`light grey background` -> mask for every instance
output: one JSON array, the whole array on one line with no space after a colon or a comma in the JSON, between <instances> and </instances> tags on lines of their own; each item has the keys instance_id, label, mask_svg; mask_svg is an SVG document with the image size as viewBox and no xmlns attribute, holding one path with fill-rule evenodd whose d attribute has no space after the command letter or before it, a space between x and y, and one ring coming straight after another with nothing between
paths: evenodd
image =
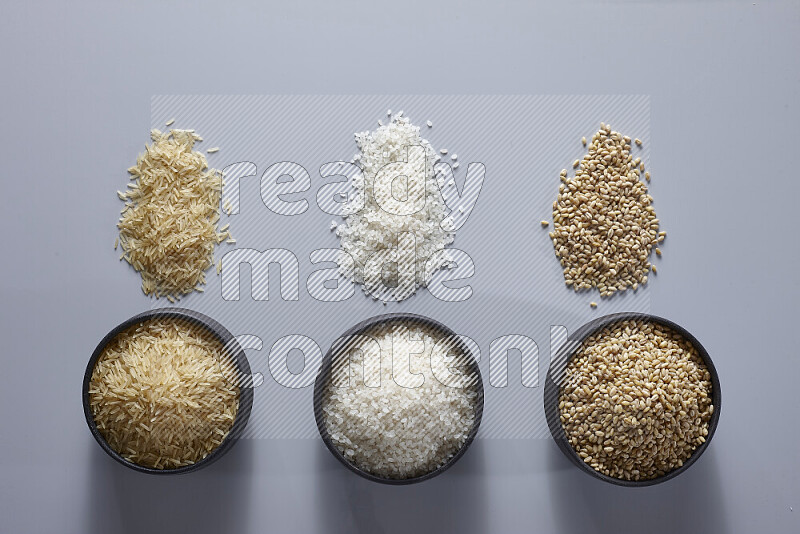
<instances>
[{"instance_id":1,"label":"light grey background","mask_svg":"<svg viewBox=\"0 0 800 534\"><path fill-rule=\"evenodd\" d=\"M797 532L800 459L795 381L800 370L793 339L798 308L796 198L800 192L791 164L797 142L800 4L794 2L502 3L361 3L342 1L292 4L178 2L137 4L5 2L0 30L3 110L0 149L3 164L0 221L8 234L0 275L2 351L0 461L0 531L8 533L341 531L742 532ZM151 306L129 269L117 263L111 247L119 208L113 192L126 183L124 171L145 142L153 94L311 94L650 94L651 169L658 213L669 233L662 268L650 289L651 311L675 320L697 335L713 356L721 377L724 399L720 427L706 454L690 471L663 485L635 490L607 486L575 470L548 439L481 439L451 471L422 485L394 489L369 483L344 470L317 440L245 440L211 468L182 478L152 478L121 469L97 447L84 424L78 393L86 361L101 335L123 319ZM497 296L496 308L520 309L507 331L541 325L538 315L513 299L531 287L517 277L543 277L536 269L489 260L498 275L476 286ZM509 197L521 225L485 246L528 240L530 257L552 254L537 243L537 229L521 224L541 218L522 193ZM504 190L525 185L526 176L488 177L484 190L502 199ZM445 308L437 318L464 332L481 323L480 309L471 318ZM354 317L332 313L315 318L333 335L370 313ZM263 303L264 320L300 312L285 302ZM495 204L480 199L476 213L488 214ZM560 159L545 151L516 157ZM462 247L490 258L492 248ZM457 239L470 240L471 220Z\"/></svg>"}]
</instances>

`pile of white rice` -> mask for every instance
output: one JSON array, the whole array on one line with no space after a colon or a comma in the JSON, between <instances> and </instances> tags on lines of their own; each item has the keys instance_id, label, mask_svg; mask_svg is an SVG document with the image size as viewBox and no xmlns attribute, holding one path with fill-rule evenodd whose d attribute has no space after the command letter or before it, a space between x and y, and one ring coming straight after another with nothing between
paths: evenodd
<instances>
[{"instance_id":1,"label":"pile of white rice","mask_svg":"<svg viewBox=\"0 0 800 534\"><path fill-rule=\"evenodd\" d=\"M381 280L380 265L366 269L368 260L376 252L397 246L399 262L414 261L409 270L415 270L415 278L408 283L398 281L397 271L387 271L387 287L393 287L387 300L403 300L413 295L419 286L426 286L435 271L450 264L452 258L444 250L454 239L455 233L441 227L448 212L434 177L434 165L440 158L428 141L420 137L420 128L414 125L399 111L389 123L374 130L355 134L355 139L360 152L354 159L363 169L363 182L353 178L351 184L357 192L345 207L345 223L336 227L336 234L340 238L341 254L350 256L356 263L356 269L347 268L352 264L346 256L339 261L342 274L353 277L359 285ZM405 161L401 174L407 177L408 192L424 190L425 206L418 212L408 215L390 213L382 209L377 200L386 200L392 197L391 184L381 183L379 188L373 188L375 176L386 164ZM425 160L424 171L420 171L421 166L407 161L409 155L406 147L423 146ZM397 240L402 232L414 235L417 250L405 250L412 248ZM369 287L373 297L378 298L375 287Z\"/></svg>"},{"instance_id":2,"label":"pile of white rice","mask_svg":"<svg viewBox=\"0 0 800 534\"><path fill-rule=\"evenodd\" d=\"M110 446L127 460L150 468L169 469L190 465L202 459L219 446L231 430L238 408L239 389L236 385L235 366L231 357L224 352L221 342L202 328L177 319L159 318L140 323L121 333L107 345L94 367L89 390L91 411L98 429Z\"/></svg>"},{"instance_id":3,"label":"pile of white rice","mask_svg":"<svg viewBox=\"0 0 800 534\"><path fill-rule=\"evenodd\" d=\"M450 361L441 356L448 351L433 348L443 335L429 327L397 321L374 327L352 342L334 359L332 378L325 391L321 403L324 422L333 443L346 459L361 469L379 477L395 479L413 478L430 472L445 464L464 444L474 424L478 397L477 377L466 364L470 357L458 351ZM393 357L398 371L393 380L392 367Z\"/></svg>"}]
</instances>

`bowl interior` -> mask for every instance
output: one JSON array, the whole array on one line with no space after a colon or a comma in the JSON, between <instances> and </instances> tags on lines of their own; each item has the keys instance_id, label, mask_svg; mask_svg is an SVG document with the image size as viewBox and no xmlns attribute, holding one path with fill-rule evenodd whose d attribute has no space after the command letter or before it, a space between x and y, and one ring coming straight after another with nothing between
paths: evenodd
<instances>
[{"instance_id":1,"label":"bowl interior","mask_svg":"<svg viewBox=\"0 0 800 534\"><path fill-rule=\"evenodd\" d=\"M403 485L421 482L437 476L452 466L462 457L473 441L477 433L482 419L484 403L484 391L482 378L478 364L469 348L459 339L454 345L471 359L468 365L478 381L475 385L478 394L475 410L475 419L466 440L460 449L444 464L435 470L416 477L401 479L394 479L377 476L358 467L345 458L331 440L323 418L322 408L325 394L332 372L333 360L342 348L342 340L365 332L378 325L395 322L404 322L431 327L446 336L452 336L457 339L455 332L444 325L430 318L418 315L405 313L393 313L376 316L361 322L348 330L334 342L324 358L314 386L314 413L317 426L323 441L332 454L349 469L359 475L372 481L392 485Z\"/></svg>"},{"instance_id":2,"label":"bowl interior","mask_svg":"<svg viewBox=\"0 0 800 534\"><path fill-rule=\"evenodd\" d=\"M613 484L630 487L648 486L664 482L677 476L689 468L707 448L717 427L720 415L721 401L721 392L718 374L708 353L702 345L690 332L673 322L657 316L641 313L626 313L606 315L590 321L577 330L558 350L552 359L545 383L544 404L546 419L552 436L561 451L583 471L597 478ZM697 447L683 465L659 477L647 480L631 481L608 476L597 471L583 461L568 441L561 423L558 405L561 384L568 364L585 339L610 325L627 320L635 320L648 321L668 327L682 336L694 346L707 368L711 377L714 411L708 424L708 434L704 443Z\"/></svg>"},{"instance_id":3,"label":"bowl interior","mask_svg":"<svg viewBox=\"0 0 800 534\"><path fill-rule=\"evenodd\" d=\"M132 469L142 472L162 475L187 473L211 464L227 452L246 427L252 408L253 395L251 370L244 351L231 333L220 324L207 316L192 310L177 308L162 308L137 314L112 329L100 342L95 349L87 365L82 386L82 399L85 418L92 434L105 452L120 463ZM104 349L117 335L138 323L157 318L167 318L178 319L203 329L218 339L235 363L239 390L239 403L233 426L221 444L202 459L190 465L172 469L157 469L137 464L123 457L109 445L98 429L90 405L89 388L94 368Z\"/></svg>"}]
</instances>

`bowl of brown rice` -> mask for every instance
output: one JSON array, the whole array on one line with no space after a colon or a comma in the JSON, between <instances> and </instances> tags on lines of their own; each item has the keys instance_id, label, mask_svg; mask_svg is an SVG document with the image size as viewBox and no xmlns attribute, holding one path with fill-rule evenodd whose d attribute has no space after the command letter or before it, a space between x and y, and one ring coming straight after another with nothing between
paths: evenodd
<instances>
[{"instance_id":1,"label":"bowl of brown rice","mask_svg":"<svg viewBox=\"0 0 800 534\"><path fill-rule=\"evenodd\" d=\"M691 333L669 320L643 313L619 313L596 318L578 329L553 356L545 382L544 405L547 422L553 438L561 451L584 472L606 482L629 487L649 486L672 479L688 469L706 450L718 424L721 404L721 392L718 374L707 351Z\"/></svg>"},{"instance_id":2,"label":"bowl of brown rice","mask_svg":"<svg viewBox=\"0 0 800 534\"><path fill-rule=\"evenodd\" d=\"M156 474L175 474L191 472L211 464L227 452L241 435L249 419L253 400L251 369L243 350L232 334L216 321L198 312L177 308L163 308L140 313L115 327L100 341L89 360L83 380L82 397L85 418L92 434L104 451L121 464L141 472Z\"/></svg>"}]
</instances>

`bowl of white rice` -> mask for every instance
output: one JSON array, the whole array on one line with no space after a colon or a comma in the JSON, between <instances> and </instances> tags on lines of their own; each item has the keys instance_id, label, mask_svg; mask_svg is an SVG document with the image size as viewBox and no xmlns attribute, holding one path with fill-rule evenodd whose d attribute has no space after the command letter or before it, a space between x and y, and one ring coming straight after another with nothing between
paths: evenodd
<instances>
[{"instance_id":1,"label":"bowl of white rice","mask_svg":"<svg viewBox=\"0 0 800 534\"><path fill-rule=\"evenodd\" d=\"M454 465L465 453L477 434L482 418L484 403L483 382L478 364L465 342L449 328L432 319L419 315L396 313L373 317L352 327L334 342L325 357L315 383L314 396L314 413L318 429L323 441L332 454L350 470L371 481L396 485L416 483L435 477Z\"/></svg>"},{"instance_id":2,"label":"bowl of white rice","mask_svg":"<svg viewBox=\"0 0 800 534\"><path fill-rule=\"evenodd\" d=\"M89 360L83 380L82 395L85 418L92 434L103 450L118 462L137 471L154 474L177 474L195 471L216 461L230 449L244 430L250 416L253 399L251 370L243 350L232 334L213 319L192 310L165 307L141 313L116 326L100 341Z\"/></svg>"}]
</instances>

